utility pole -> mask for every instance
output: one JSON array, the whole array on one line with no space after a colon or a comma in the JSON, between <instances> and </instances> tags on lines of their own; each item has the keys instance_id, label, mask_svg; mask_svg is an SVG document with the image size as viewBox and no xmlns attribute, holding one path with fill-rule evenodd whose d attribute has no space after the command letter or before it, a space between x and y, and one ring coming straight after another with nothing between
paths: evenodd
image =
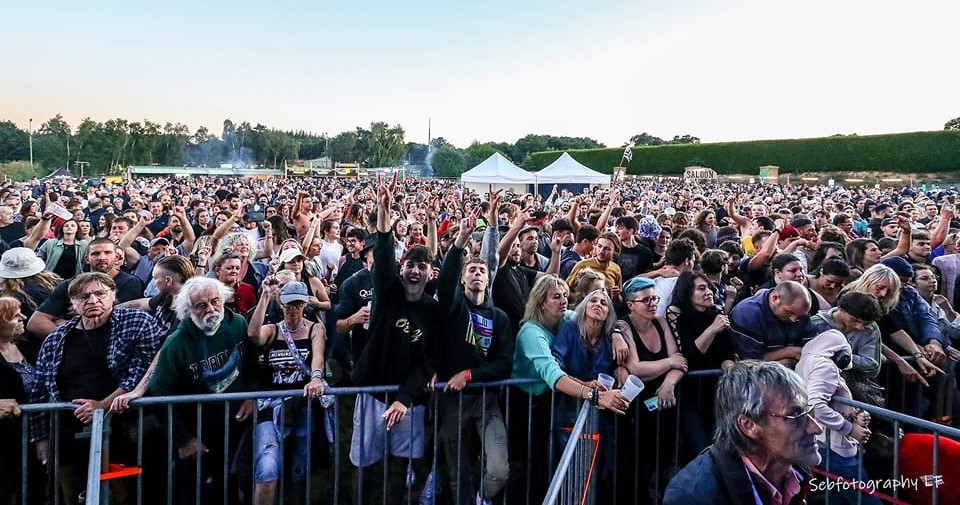
<instances>
[{"instance_id":1,"label":"utility pole","mask_svg":"<svg viewBox=\"0 0 960 505\"><path fill-rule=\"evenodd\" d=\"M33 154L32 135L32 118L29 118L29 150L30 162L31 168L33 168L34 162Z\"/></svg>"},{"instance_id":2,"label":"utility pole","mask_svg":"<svg viewBox=\"0 0 960 505\"><path fill-rule=\"evenodd\" d=\"M324 154L327 159L327 162L325 168L332 168L332 160L329 151L329 138L326 132L323 133L325 144L325 149Z\"/></svg>"}]
</instances>

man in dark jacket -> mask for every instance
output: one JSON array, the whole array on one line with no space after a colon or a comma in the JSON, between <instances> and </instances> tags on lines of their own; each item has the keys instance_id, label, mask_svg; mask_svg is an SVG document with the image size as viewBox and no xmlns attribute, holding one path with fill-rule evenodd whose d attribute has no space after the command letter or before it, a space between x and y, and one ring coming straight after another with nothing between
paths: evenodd
<instances>
[{"instance_id":1,"label":"man in dark jacket","mask_svg":"<svg viewBox=\"0 0 960 505\"><path fill-rule=\"evenodd\" d=\"M439 279L438 297L447 329L437 341L438 368L436 377L446 384L444 391L450 393L462 391L469 381L488 382L507 379L511 373L514 349L514 339L506 313L494 306L486 291L490 281L488 264L496 264L495 248L488 248L492 258L471 257L464 266L465 245L470 237L469 221L476 219L468 216L461 224L457 238L444 260ZM455 504L488 503L504 488L508 474L506 429L496 394L483 394L481 390L467 390L460 394L448 394L440 396L440 421L439 436L448 464ZM474 491L472 463L478 460L477 454L468 449L472 444L460 443L469 434L463 430L466 426L477 427L479 439L483 442L484 473L481 478L479 492ZM495 209L496 197L490 202Z\"/></svg>"},{"instance_id":2,"label":"man in dark jacket","mask_svg":"<svg viewBox=\"0 0 960 505\"><path fill-rule=\"evenodd\" d=\"M687 465L673 478L666 489L663 505L721 505L781 503L785 505L803 504L810 486L809 467L819 464L821 460L815 436L823 431L812 415L812 407L808 407L804 385L798 375L777 362L746 360L737 363L722 376L717 386L715 408L717 423L713 444Z\"/></svg>"}]
</instances>

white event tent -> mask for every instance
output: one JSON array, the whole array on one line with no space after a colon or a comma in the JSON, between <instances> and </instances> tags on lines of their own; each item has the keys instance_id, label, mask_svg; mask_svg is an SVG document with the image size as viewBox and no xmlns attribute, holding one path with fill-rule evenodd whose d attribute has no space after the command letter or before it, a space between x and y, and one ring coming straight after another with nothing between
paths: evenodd
<instances>
[{"instance_id":1,"label":"white event tent","mask_svg":"<svg viewBox=\"0 0 960 505\"><path fill-rule=\"evenodd\" d=\"M495 153L481 163L461 175L461 183L467 188L483 195L487 193L489 186L492 185L494 190L505 189L511 189L516 193L524 193L529 191L529 185L536 184L536 178L534 174L522 169L511 162L500 153Z\"/></svg>"},{"instance_id":2,"label":"white event tent","mask_svg":"<svg viewBox=\"0 0 960 505\"><path fill-rule=\"evenodd\" d=\"M543 169L536 173L537 183L541 185L548 184L573 184L596 185L610 185L610 176L591 169L578 162L572 157L568 153L564 152L558 159Z\"/></svg>"}]
</instances>

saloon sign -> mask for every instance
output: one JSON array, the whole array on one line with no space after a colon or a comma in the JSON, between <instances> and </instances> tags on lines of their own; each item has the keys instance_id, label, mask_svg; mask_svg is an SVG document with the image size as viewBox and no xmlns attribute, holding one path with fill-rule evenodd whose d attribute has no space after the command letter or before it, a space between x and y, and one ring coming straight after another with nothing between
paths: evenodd
<instances>
[{"instance_id":1,"label":"saloon sign","mask_svg":"<svg viewBox=\"0 0 960 505\"><path fill-rule=\"evenodd\" d=\"M684 181L714 181L718 180L718 175L716 171L706 167L694 166L685 167L684 176Z\"/></svg>"}]
</instances>

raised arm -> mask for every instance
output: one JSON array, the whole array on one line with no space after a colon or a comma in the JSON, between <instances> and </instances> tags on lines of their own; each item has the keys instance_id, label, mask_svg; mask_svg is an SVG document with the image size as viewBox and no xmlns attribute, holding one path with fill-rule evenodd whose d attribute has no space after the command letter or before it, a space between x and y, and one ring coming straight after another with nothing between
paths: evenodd
<instances>
[{"instance_id":1,"label":"raised arm","mask_svg":"<svg viewBox=\"0 0 960 505\"><path fill-rule=\"evenodd\" d=\"M498 211L502 189L495 192L490 184L488 195L488 199L489 207L487 215L488 226L484 233L480 255L487 263L490 282L492 284L499 266L499 249L498 244L499 240L498 217Z\"/></svg>"},{"instance_id":2,"label":"raised arm","mask_svg":"<svg viewBox=\"0 0 960 505\"><path fill-rule=\"evenodd\" d=\"M40 241L50 229L52 220L52 214L47 210L42 216L39 222L31 229L31 233L23 239L23 246L32 249L36 249Z\"/></svg>"},{"instance_id":3,"label":"raised arm","mask_svg":"<svg viewBox=\"0 0 960 505\"><path fill-rule=\"evenodd\" d=\"M427 219L427 234L426 238L427 246L433 256L436 257L438 250L437 225L437 221L439 213L439 200L435 197L430 197L426 205Z\"/></svg>"},{"instance_id":4,"label":"raised arm","mask_svg":"<svg viewBox=\"0 0 960 505\"><path fill-rule=\"evenodd\" d=\"M747 267L747 271L754 271L764 267L771 261L775 253L779 236L779 230L774 230L767 238L762 247L750 260Z\"/></svg>"},{"instance_id":5,"label":"raised arm","mask_svg":"<svg viewBox=\"0 0 960 505\"><path fill-rule=\"evenodd\" d=\"M619 191L615 189L611 189L609 200L597 222L598 226L597 227L601 233L607 230L607 223L610 214L614 206L616 206L619 200Z\"/></svg>"},{"instance_id":6,"label":"raised arm","mask_svg":"<svg viewBox=\"0 0 960 505\"><path fill-rule=\"evenodd\" d=\"M243 214L243 205L238 210L233 213L226 221L214 230L209 244L212 251L216 251L219 242L230 230L233 226L241 221Z\"/></svg>"},{"instance_id":7,"label":"raised arm","mask_svg":"<svg viewBox=\"0 0 960 505\"><path fill-rule=\"evenodd\" d=\"M181 244L185 252L189 253L193 248L196 238L193 228L185 213L184 208L179 206L174 209L174 214L179 219L183 231L184 239Z\"/></svg>"},{"instance_id":8,"label":"raised arm","mask_svg":"<svg viewBox=\"0 0 960 505\"><path fill-rule=\"evenodd\" d=\"M902 216L897 216L896 219L898 225L901 229L901 233L896 248L884 255L883 255L881 259L906 255L909 252L911 239L912 229L910 222Z\"/></svg>"},{"instance_id":9,"label":"raised arm","mask_svg":"<svg viewBox=\"0 0 960 505\"><path fill-rule=\"evenodd\" d=\"M499 249L499 262L498 267L501 267L505 264L510 252L514 240L516 239L527 220L531 218L533 211L532 207L518 211L514 218L508 231L500 240Z\"/></svg>"},{"instance_id":10,"label":"raised arm","mask_svg":"<svg viewBox=\"0 0 960 505\"><path fill-rule=\"evenodd\" d=\"M725 209L729 218L733 220L741 230L749 226L751 223L749 219L739 214L735 205L737 198L735 194L725 201Z\"/></svg>"},{"instance_id":11,"label":"raised arm","mask_svg":"<svg viewBox=\"0 0 960 505\"><path fill-rule=\"evenodd\" d=\"M131 246L133 242L154 219L151 217L148 221L146 217L141 216L140 220L132 227L125 234L120 240L117 247L123 251L126 266L132 267L137 264L140 258L140 254Z\"/></svg>"},{"instance_id":12,"label":"raised arm","mask_svg":"<svg viewBox=\"0 0 960 505\"><path fill-rule=\"evenodd\" d=\"M567 219L571 224L574 230L574 234L576 234L580 227L579 221L577 218L577 214L579 207L581 201L579 195L571 204L567 214Z\"/></svg>"},{"instance_id":13,"label":"raised arm","mask_svg":"<svg viewBox=\"0 0 960 505\"><path fill-rule=\"evenodd\" d=\"M249 341L258 346L262 346L268 342L270 336L273 332L268 326L263 324L267 307L276 294L278 284L275 277L271 276L264 280L264 287L257 305L254 310L247 328L247 336Z\"/></svg>"},{"instance_id":14,"label":"raised arm","mask_svg":"<svg viewBox=\"0 0 960 505\"><path fill-rule=\"evenodd\" d=\"M940 214L940 218L935 228L931 233L931 248L936 248L943 244L948 233L951 221L955 213L955 206L947 201L942 207Z\"/></svg>"}]
</instances>

